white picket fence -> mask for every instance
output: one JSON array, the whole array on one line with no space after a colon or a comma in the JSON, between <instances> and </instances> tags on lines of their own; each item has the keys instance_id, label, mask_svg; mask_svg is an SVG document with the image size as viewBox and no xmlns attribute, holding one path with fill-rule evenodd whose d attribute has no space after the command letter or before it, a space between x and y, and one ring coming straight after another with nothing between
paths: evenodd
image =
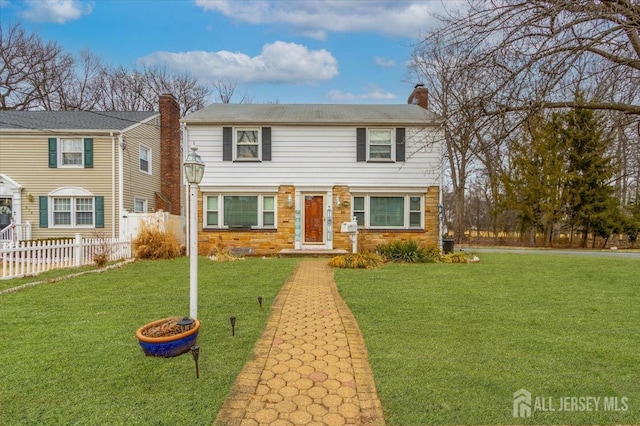
<instances>
[{"instance_id":1,"label":"white picket fence","mask_svg":"<svg viewBox=\"0 0 640 426\"><path fill-rule=\"evenodd\" d=\"M80 235L76 235L74 240L36 241L19 241L10 247L0 248L0 259L2 263L2 273L0 279L6 279L38 274L52 269L73 267L94 264L94 256L107 253L109 261L128 259L132 258L131 240L127 239L97 238L84 238Z\"/></svg>"}]
</instances>

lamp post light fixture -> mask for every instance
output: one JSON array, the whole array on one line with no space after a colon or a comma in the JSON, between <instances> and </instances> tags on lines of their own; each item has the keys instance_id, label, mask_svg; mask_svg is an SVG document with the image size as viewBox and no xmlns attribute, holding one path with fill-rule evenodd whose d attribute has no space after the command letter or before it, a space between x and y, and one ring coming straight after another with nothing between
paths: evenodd
<instances>
[{"instance_id":1,"label":"lamp post light fixture","mask_svg":"<svg viewBox=\"0 0 640 426\"><path fill-rule=\"evenodd\" d=\"M191 148L192 152L187 157L183 165L186 179L189 184L190 198L189 238L190 272L190 317L197 320L197 268L198 254L197 231L197 191L199 183L202 181L205 165L201 158L197 153L197 147L193 146Z\"/></svg>"}]
</instances>

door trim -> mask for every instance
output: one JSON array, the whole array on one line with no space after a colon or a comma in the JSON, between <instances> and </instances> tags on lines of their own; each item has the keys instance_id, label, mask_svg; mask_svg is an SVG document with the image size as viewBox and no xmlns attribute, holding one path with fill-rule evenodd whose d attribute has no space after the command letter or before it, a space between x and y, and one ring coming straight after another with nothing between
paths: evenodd
<instances>
[{"instance_id":1,"label":"door trim","mask_svg":"<svg viewBox=\"0 0 640 426\"><path fill-rule=\"evenodd\" d=\"M303 250L305 246L312 248L324 247L326 244L326 193L310 192L308 193L301 193L302 209L302 236L301 241ZM306 242L306 205L305 200L307 196L316 197L320 197L322 200L322 206L321 210L322 218L322 222L321 241L315 242Z\"/></svg>"}]
</instances>

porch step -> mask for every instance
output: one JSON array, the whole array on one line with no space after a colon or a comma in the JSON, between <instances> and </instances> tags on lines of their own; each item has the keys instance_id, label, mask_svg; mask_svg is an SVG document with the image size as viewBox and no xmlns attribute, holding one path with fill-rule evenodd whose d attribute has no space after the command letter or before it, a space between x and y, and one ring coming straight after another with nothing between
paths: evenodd
<instances>
[{"instance_id":1,"label":"porch step","mask_svg":"<svg viewBox=\"0 0 640 426\"><path fill-rule=\"evenodd\" d=\"M343 249L306 249L302 250L290 249L282 249L279 253L279 257L331 257L349 253Z\"/></svg>"}]
</instances>

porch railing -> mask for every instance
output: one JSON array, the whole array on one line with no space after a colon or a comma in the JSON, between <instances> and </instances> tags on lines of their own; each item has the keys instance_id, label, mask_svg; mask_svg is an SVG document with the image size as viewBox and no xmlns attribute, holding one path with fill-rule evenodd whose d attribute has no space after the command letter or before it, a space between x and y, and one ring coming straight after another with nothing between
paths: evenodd
<instances>
[{"instance_id":1,"label":"porch railing","mask_svg":"<svg viewBox=\"0 0 640 426\"><path fill-rule=\"evenodd\" d=\"M13 245L19 241L31 240L31 231L32 227L30 222L23 223L12 223L0 231L0 248Z\"/></svg>"}]
</instances>

